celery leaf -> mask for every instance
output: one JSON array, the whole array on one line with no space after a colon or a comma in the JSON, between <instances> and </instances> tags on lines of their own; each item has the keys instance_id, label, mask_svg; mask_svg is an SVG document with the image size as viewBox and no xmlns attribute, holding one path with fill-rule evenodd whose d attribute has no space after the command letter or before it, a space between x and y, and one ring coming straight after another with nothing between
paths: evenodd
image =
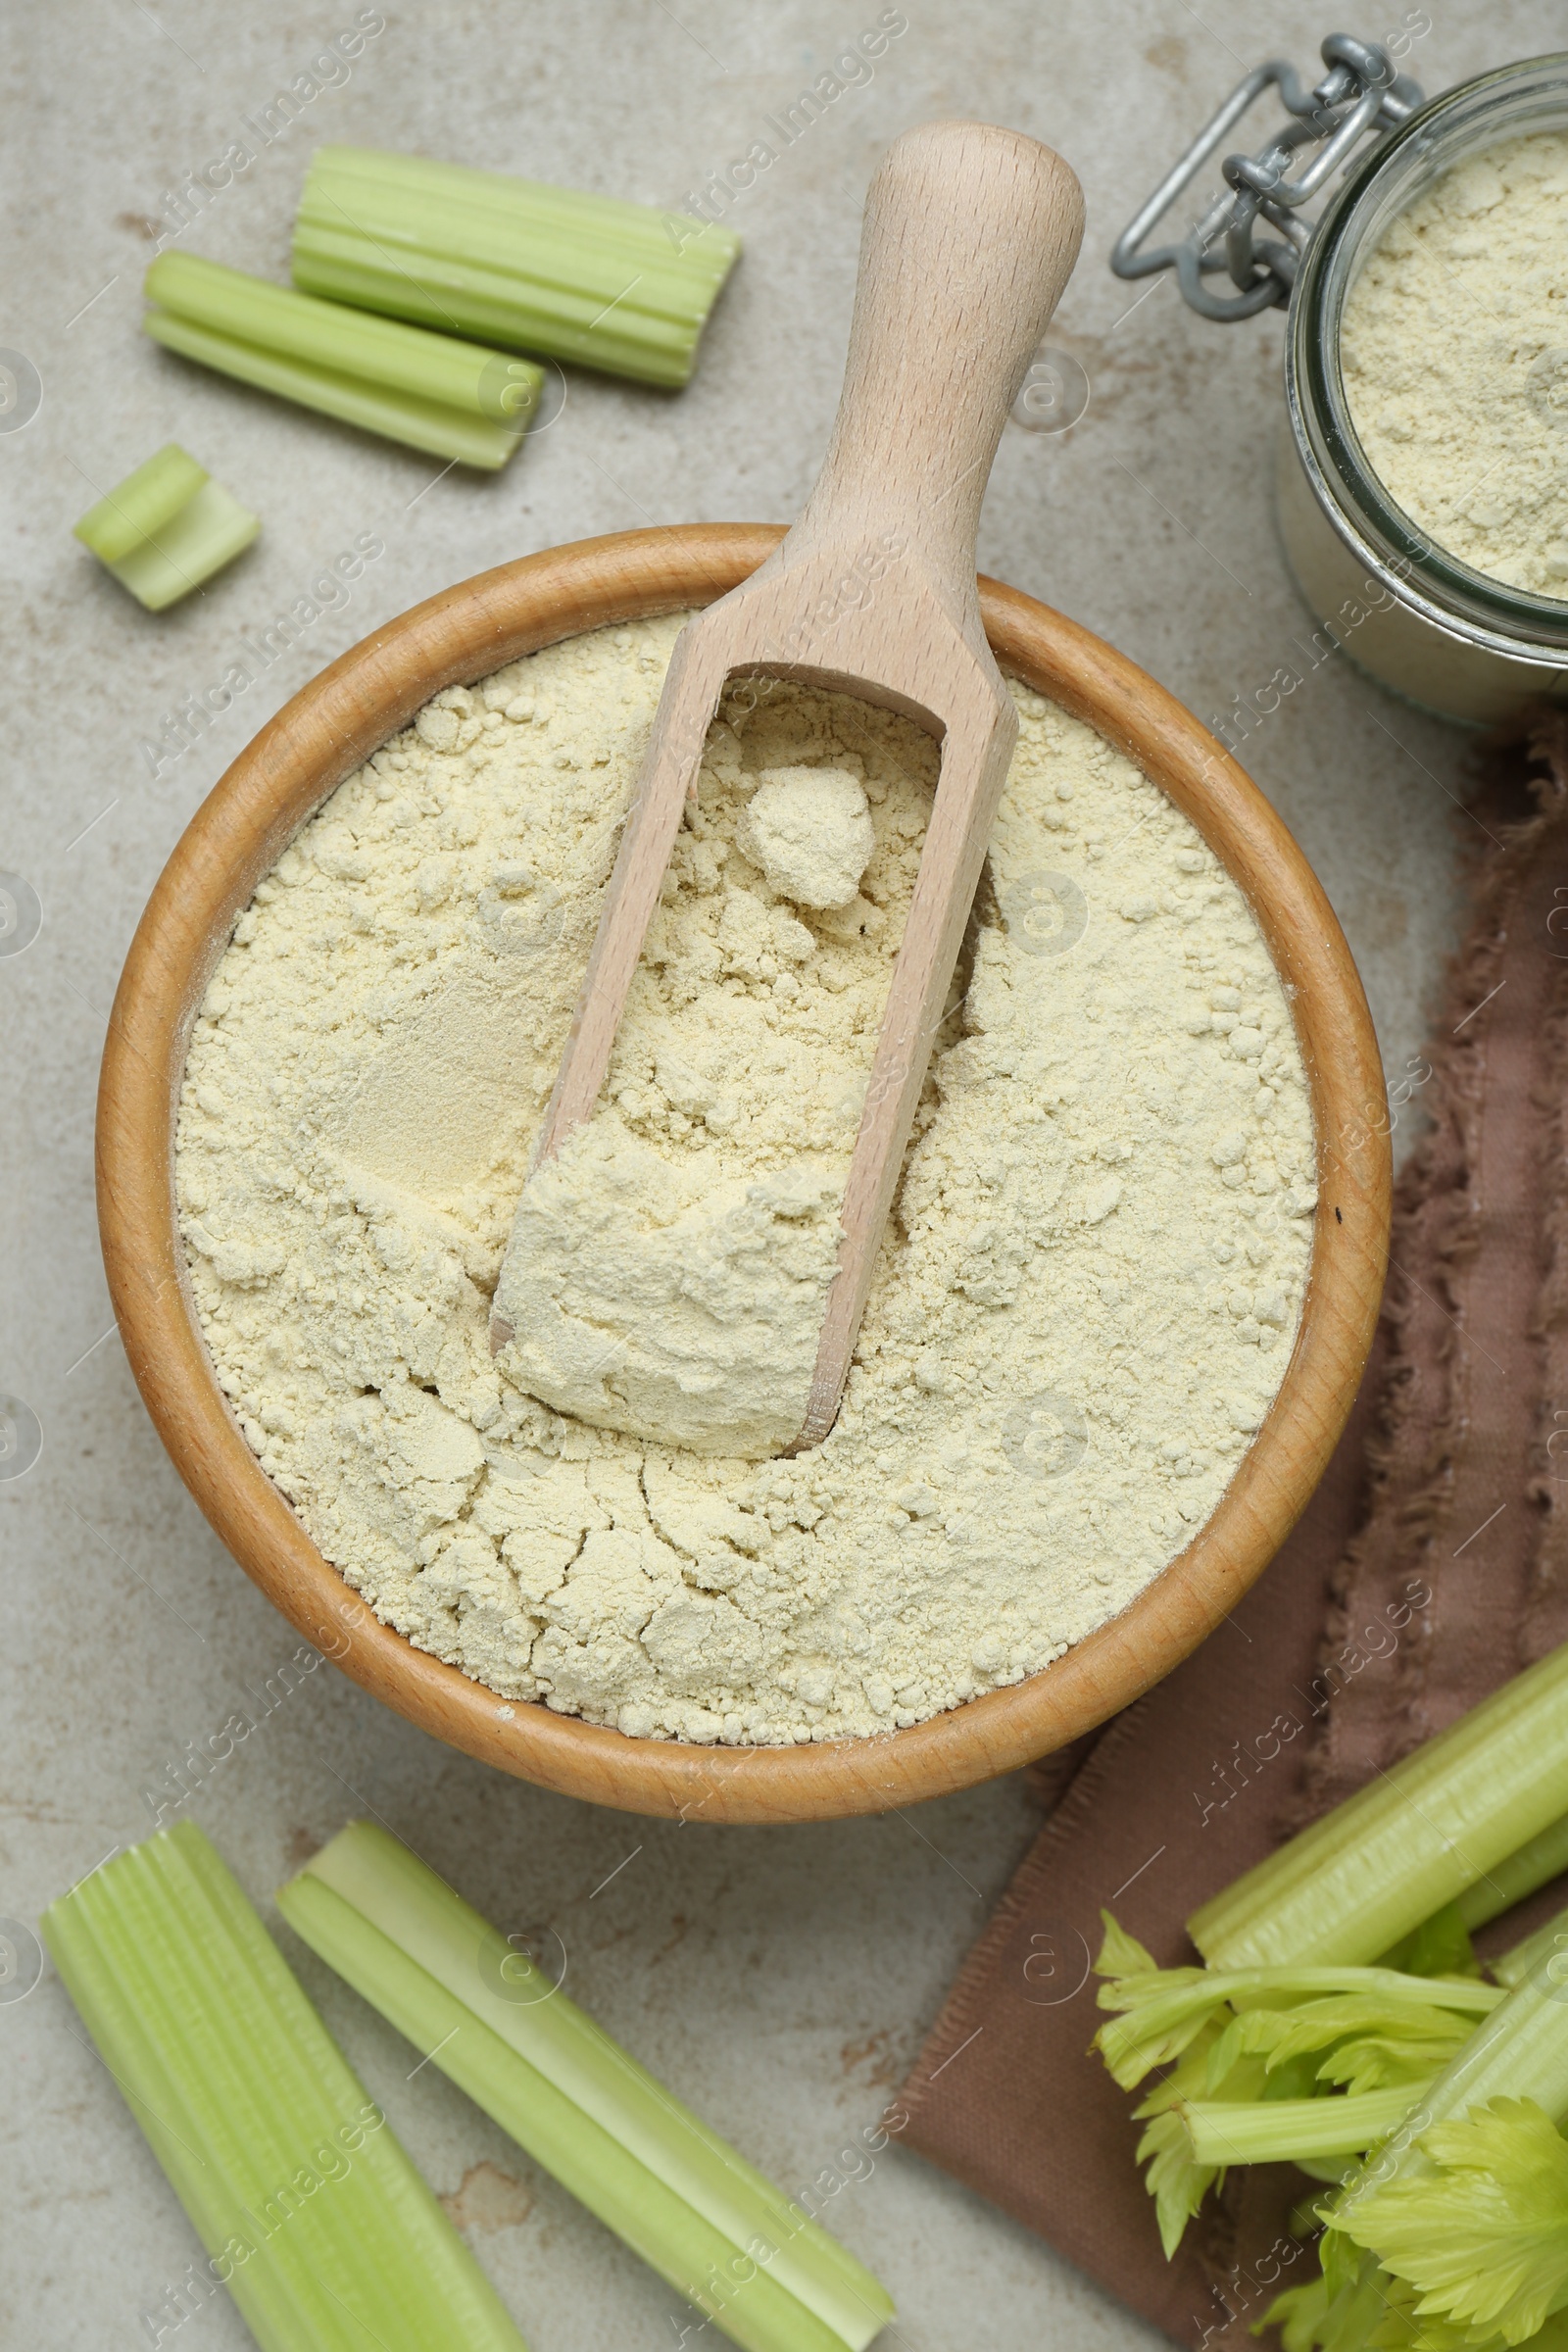
<instances>
[{"instance_id":1,"label":"celery leaf","mask_svg":"<svg viewBox=\"0 0 1568 2352\"><path fill-rule=\"evenodd\" d=\"M1474 2345L1498 2337L1508 2345L1524 2344L1568 2298L1568 2145L1544 2110L1531 2099L1497 2098L1459 2121L1433 2125L1417 2143L1429 2166L1372 2190L1338 2227L1421 2295L1417 2312L1460 2327Z\"/></svg>"}]
</instances>

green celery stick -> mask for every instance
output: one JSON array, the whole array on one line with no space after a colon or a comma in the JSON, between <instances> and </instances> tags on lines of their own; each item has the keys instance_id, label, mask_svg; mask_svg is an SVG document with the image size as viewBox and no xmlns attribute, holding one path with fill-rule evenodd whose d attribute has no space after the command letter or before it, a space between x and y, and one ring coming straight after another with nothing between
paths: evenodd
<instances>
[{"instance_id":1,"label":"green celery stick","mask_svg":"<svg viewBox=\"0 0 1568 2352\"><path fill-rule=\"evenodd\" d=\"M1568 1644L1564 1644L1293 1839L1195 1913L1187 1931L1206 1961L1217 1967L1369 1962L1568 1813Z\"/></svg>"},{"instance_id":2,"label":"green celery stick","mask_svg":"<svg viewBox=\"0 0 1568 2352\"><path fill-rule=\"evenodd\" d=\"M1487 1875L1459 1893L1454 1906L1464 1927L1471 1931L1492 1921L1568 1870L1568 1816L1564 1816L1489 1869Z\"/></svg>"},{"instance_id":3,"label":"green celery stick","mask_svg":"<svg viewBox=\"0 0 1568 2352\"><path fill-rule=\"evenodd\" d=\"M418 1859L373 1823L352 1823L278 1892L278 1907L297 1932L603 2221L749 2352L860 2352L892 2314L891 2300L870 2274L657 2082Z\"/></svg>"},{"instance_id":4,"label":"green celery stick","mask_svg":"<svg viewBox=\"0 0 1568 2352\"><path fill-rule=\"evenodd\" d=\"M382 390L408 392L419 400L496 422L521 423L536 406L542 375L537 367L482 347L329 303L193 256L171 252L160 256L148 270L143 289L150 304L210 331L336 375L359 378Z\"/></svg>"},{"instance_id":5,"label":"green celery stick","mask_svg":"<svg viewBox=\"0 0 1568 2352\"><path fill-rule=\"evenodd\" d=\"M674 388L688 381L710 308L740 250L734 233L691 218L492 173L371 150L326 147L314 157L296 224L291 270L296 285L333 299Z\"/></svg>"},{"instance_id":6,"label":"green celery stick","mask_svg":"<svg viewBox=\"0 0 1568 2352\"><path fill-rule=\"evenodd\" d=\"M88 511L74 527L74 535L109 565L128 556L150 536L161 531L210 479L208 472L176 443L170 442L141 465Z\"/></svg>"},{"instance_id":7,"label":"green celery stick","mask_svg":"<svg viewBox=\"0 0 1568 2352\"><path fill-rule=\"evenodd\" d=\"M1405 2084L1353 2094L1273 2100L1191 2101L1177 2107L1190 2146L1192 2160L1203 2165L1228 2166L1359 2154L1376 2145L1399 2125L1421 2095L1421 2086Z\"/></svg>"},{"instance_id":8,"label":"green celery stick","mask_svg":"<svg viewBox=\"0 0 1568 2352\"><path fill-rule=\"evenodd\" d=\"M365 238L358 218L373 206L376 241L387 245L386 263L400 266L408 255L422 256L434 265L470 266L511 286L517 301L574 297L588 317L608 305L643 318L649 335L682 326L695 338L713 300L713 279L681 261L670 244L651 255L610 249L580 223L558 225L514 220L506 210L389 183L367 189L318 170L307 184L298 218L320 235L342 238L344 253L364 252Z\"/></svg>"},{"instance_id":9,"label":"green celery stick","mask_svg":"<svg viewBox=\"0 0 1568 2352\"><path fill-rule=\"evenodd\" d=\"M232 1876L195 1825L185 1821L105 1865L52 1905L39 1926L61 1977L207 2249L213 2277L223 2279L264 2352L428 2352L433 2345L461 2342L467 2352L524 2352L519 2335L488 2282L317 2015Z\"/></svg>"},{"instance_id":10,"label":"green celery stick","mask_svg":"<svg viewBox=\"0 0 1568 2352\"><path fill-rule=\"evenodd\" d=\"M1264 2323L1286 2326L1291 2341L1348 2347L1369 2344L1390 2307L1390 2278L1375 2251L1391 2209L1386 2193L1394 2188L1403 2208L1422 2181L1438 2181L1442 2165L1422 2144L1431 2129L1481 2116L1494 2101L1531 2100L1553 2125L1568 2119L1568 1990L1554 1962L1568 1948L1568 1912L1563 1912L1513 1956L1535 1947L1535 1962L1499 2006L1480 2022L1464 2047L1413 2100L1407 2115L1322 2210L1324 2278L1286 2293L1264 2316Z\"/></svg>"},{"instance_id":11,"label":"green celery stick","mask_svg":"<svg viewBox=\"0 0 1568 2352\"><path fill-rule=\"evenodd\" d=\"M731 230L659 208L464 165L453 165L392 151L329 143L314 151L311 173L340 181L416 192L432 203L445 199L459 206L499 211L518 225L531 221L554 232L578 234L608 250L612 246L657 264L677 256L690 269L722 283L740 251L740 238Z\"/></svg>"},{"instance_id":12,"label":"green celery stick","mask_svg":"<svg viewBox=\"0 0 1568 2352\"><path fill-rule=\"evenodd\" d=\"M260 519L242 506L176 444L170 443L96 504L75 525L74 533L149 611L161 611L193 591L236 556L258 536Z\"/></svg>"},{"instance_id":13,"label":"green celery stick","mask_svg":"<svg viewBox=\"0 0 1568 2352\"><path fill-rule=\"evenodd\" d=\"M671 389L684 385L691 372L690 349L685 339L673 348L666 320L639 314L627 301L612 306L597 298L519 281L471 263L406 249L399 252L390 231L380 230L372 248L356 234L302 217L296 225L292 266L296 283L333 302L414 319L439 330L460 321L466 334Z\"/></svg>"},{"instance_id":14,"label":"green celery stick","mask_svg":"<svg viewBox=\"0 0 1568 2352\"><path fill-rule=\"evenodd\" d=\"M217 482L206 482L171 521L129 554L107 566L149 611L162 611L198 587L247 547L259 535L260 521Z\"/></svg>"},{"instance_id":15,"label":"green celery stick","mask_svg":"<svg viewBox=\"0 0 1568 2352\"><path fill-rule=\"evenodd\" d=\"M237 379L398 442L483 469L496 470L505 465L519 445L519 431L403 392L384 391L368 380L339 375L234 339L169 313L152 310L143 316L143 330L166 347Z\"/></svg>"}]
</instances>

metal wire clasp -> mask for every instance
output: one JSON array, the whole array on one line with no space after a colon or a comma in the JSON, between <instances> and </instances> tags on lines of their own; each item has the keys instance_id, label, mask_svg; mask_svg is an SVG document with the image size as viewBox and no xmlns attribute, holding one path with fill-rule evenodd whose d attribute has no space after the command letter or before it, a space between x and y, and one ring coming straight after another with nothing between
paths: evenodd
<instances>
[{"instance_id":1,"label":"metal wire clasp","mask_svg":"<svg viewBox=\"0 0 1568 2352\"><path fill-rule=\"evenodd\" d=\"M1128 225L1111 252L1111 268L1118 276L1134 279L1174 266L1185 301L1205 318L1232 321L1288 303L1300 258L1316 224L1298 211L1346 164L1364 135L1378 136L1400 125L1425 100L1420 84L1397 72L1386 48L1338 32L1323 40L1321 54L1328 73L1307 92L1289 62L1277 59L1258 66L1241 81ZM1221 141L1270 84L1293 118L1255 157L1229 154L1221 167L1226 185L1182 240L1144 254L1139 246ZM1208 292L1203 277L1225 270L1238 291L1224 295ZM1293 179L1285 169L1298 150L1316 142L1316 150ZM1259 219L1279 229L1285 241L1257 238Z\"/></svg>"}]
</instances>

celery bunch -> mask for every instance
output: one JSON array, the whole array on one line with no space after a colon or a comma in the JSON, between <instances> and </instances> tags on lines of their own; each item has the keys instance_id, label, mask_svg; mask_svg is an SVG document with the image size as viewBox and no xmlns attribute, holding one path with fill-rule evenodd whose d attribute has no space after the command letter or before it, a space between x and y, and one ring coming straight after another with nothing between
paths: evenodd
<instances>
[{"instance_id":1,"label":"celery bunch","mask_svg":"<svg viewBox=\"0 0 1568 2352\"><path fill-rule=\"evenodd\" d=\"M1323 2228L1321 2276L1282 2296L1264 2321L1281 2326L1288 2352L1357 2352L1383 2345L1417 2352L1494 2352L1527 2341L1568 2352L1568 2148L1557 2128L1568 2115L1568 1912L1492 1966L1495 1984L1482 1982L1468 1934L1568 1868L1568 1648L1565 1644L1207 1903L1187 1924L1208 1966L1164 1970L1106 1914L1100 2004L1113 2013L1096 2041L1116 2082L1131 2089L1164 2068L1136 2112L1146 2127L1139 2148L1167 2254L1229 2165L1289 2159L1340 2191L1316 2209Z\"/></svg>"}]
</instances>

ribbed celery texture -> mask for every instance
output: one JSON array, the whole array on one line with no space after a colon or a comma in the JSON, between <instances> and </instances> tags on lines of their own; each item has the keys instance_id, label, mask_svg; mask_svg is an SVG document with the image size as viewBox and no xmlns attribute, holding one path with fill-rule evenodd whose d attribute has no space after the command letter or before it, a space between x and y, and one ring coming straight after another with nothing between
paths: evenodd
<instances>
[{"instance_id":1,"label":"ribbed celery texture","mask_svg":"<svg viewBox=\"0 0 1568 2352\"><path fill-rule=\"evenodd\" d=\"M52 1905L40 1924L44 1941L94 2040L263 2352L420 2352L460 2343L466 2352L525 2352L501 2302L317 2015L232 1875L195 1825L184 1821L104 1866Z\"/></svg>"},{"instance_id":2,"label":"ribbed celery texture","mask_svg":"<svg viewBox=\"0 0 1568 2352\"><path fill-rule=\"evenodd\" d=\"M1568 1948L1568 1911L1519 1950L1536 1955L1528 1973L1476 2028L1459 2052L1412 2101L1409 2113L1319 2214L1326 2227L1320 2245L1325 2276L1280 2297L1264 2317L1264 2324L1281 2325L1291 2345L1334 2347L1340 2352L1396 2338L1382 2333L1391 2309L1391 2278L1373 2249L1384 2250L1391 2190L1396 2192L1396 2209L1407 2215L1423 2184L1440 2176L1441 2128L1493 2113L1506 2131L1508 2120L1492 2103L1530 2100L1544 2120L1560 2127L1568 2116L1568 1991L1555 1958ZM1451 2344L1496 2340L1483 2328L1477 2337L1443 2333L1435 2339ZM1441 2311L1442 2297L1422 2308ZM1438 2128L1430 2153L1426 2137Z\"/></svg>"},{"instance_id":3,"label":"ribbed celery texture","mask_svg":"<svg viewBox=\"0 0 1568 2352\"><path fill-rule=\"evenodd\" d=\"M1189 2101L1177 2107L1194 2163L1220 2167L1362 2154L1398 2126L1415 2102L1419 2086L1403 2084L1349 2095L1272 2100Z\"/></svg>"},{"instance_id":4,"label":"ribbed celery texture","mask_svg":"<svg viewBox=\"0 0 1568 2352\"><path fill-rule=\"evenodd\" d=\"M381 1828L364 1821L349 1825L277 1894L278 1907L299 1935L593 2212L747 2352L860 2352L892 2315L892 2301L871 2274L666 2090L435 1874Z\"/></svg>"},{"instance_id":5,"label":"ribbed celery texture","mask_svg":"<svg viewBox=\"0 0 1568 2352\"><path fill-rule=\"evenodd\" d=\"M74 533L149 611L161 611L190 593L251 544L260 530L260 520L211 478L206 470L176 443L169 443L106 495L74 527Z\"/></svg>"},{"instance_id":6,"label":"ribbed celery texture","mask_svg":"<svg viewBox=\"0 0 1568 2352\"><path fill-rule=\"evenodd\" d=\"M1370 1962L1568 1813L1568 1644L1564 1644L1368 1785L1197 1911L1188 1922L1189 1935L1207 1962L1215 1967Z\"/></svg>"},{"instance_id":7,"label":"ribbed celery texture","mask_svg":"<svg viewBox=\"0 0 1568 2352\"><path fill-rule=\"evenodd\" d=\"M437 456L492 471L507 464L537 408L543 372L529 361L295 291L195 256L169 252L152 263L145 280L144 331L172 350L267 391Z\"/></svg>"},{"instance_id":8,"label":"ribbed celery texture","mask_svg":"<svg viewBox=\"0 0 1568 2352\"><path fill-rule=\"evenodd\" d=\"M1568 2118L1568 1984L1552 1956L1568 1949L1568 1914L1565 1910L1518 1949L1517 1958L1528 1961L1527 1972L1512 1983L1504 2000L1480 2022L1459 2052L1422 2092L1408 2131L1349 2181L1334 2206L1331 2228L1351 2230L1361 2204L1391 2179L1416 2176L1424 2166L1418 2135L1431 2125L1464 2117L1497 2098L1531 2098L1557 2124Z\"/></svg>"},{"instance_id":9,"label":"ribbed celery texture","mask_svg":"<svg viewBox=\"0 0 1568 2352\"><path fill-rule=\"evenodd\" d=\"M1476 1881L1456 1898L1454 1909L1462 1926L1469 1932L1497 1918L1568 1869L1568 1817L1553 1822L1516 1851L1490 1866L1485 1877Z\"/></svg>"},{"instance_id":10,"label":"ribbed celery texture","mask_svg":"<svg viewBox=\"0 0 1568 2352\"><path fill-rule=\"evenodd\" d=\"M674 388L688 381L710 309L741 248L732 231L681 215L502 174L371 149L326 145L313 157L295 225L291 267L295 285L312 293L488 342Z\"/></svg>"},{"instance_id":11,"label":"ribbed celery texture","mask_svg":"<svg viewBox=\"0 0 1568 2352\"><path fill-rule=\"evenodd\" d=\"M1545 1980L1555 1985L1564 2000L1568 2002L1568 1915L1559 1915L1489 1964L1498 1983L1511 1990L1532 1977L1546 1971Z\"/></svg>"}]
</instances>

